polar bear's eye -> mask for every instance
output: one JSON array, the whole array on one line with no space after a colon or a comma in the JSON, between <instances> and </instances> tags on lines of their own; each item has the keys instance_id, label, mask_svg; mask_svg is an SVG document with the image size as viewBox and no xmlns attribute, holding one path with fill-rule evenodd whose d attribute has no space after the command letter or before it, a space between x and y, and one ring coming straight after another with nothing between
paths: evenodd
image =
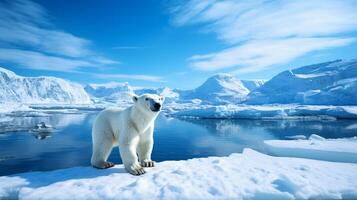
<instances>
[{"instance_id":1,"label":"polar bear's eye","mask_svg":"<svg viewBox=\"0 0 357 200\"><path fill-rule=\"evenodd\" d=\"M146 98L144 99L147 101L150 99Z\"/></svg>"}]
</instances>

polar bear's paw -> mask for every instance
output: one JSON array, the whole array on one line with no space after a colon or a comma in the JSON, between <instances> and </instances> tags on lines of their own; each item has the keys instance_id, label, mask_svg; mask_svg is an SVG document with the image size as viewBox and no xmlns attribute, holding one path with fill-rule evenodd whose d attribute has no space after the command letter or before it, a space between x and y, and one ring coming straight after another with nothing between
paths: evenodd
<instances>
[{"instance_id":1,"label":"polar bear's paw","mask_svg":"<svg viewBox=\"0 0 357 200\"><path fill-rule=\"evenodd\" d=\"M154 162L150 160L145 160L141 162L141 166L144 167L154 167Z\"/></svg>"},{"instance_id":2,"label":"polar bear's paw","mask_svg":"<svg viewBox=\"0 0 357 200\"><path fill-rule=\"evenodd\" d=\"M111 162L103 162L102 164L98 165L92 165L96 168L101 169L105 169L113 167L115 164Z\"/></svg>"},{"instance_id":3,"label":"polar bear's paw","mask_svg":"<svg viewBox=\"0 0 357 200\"><path fill-rule=\"evenodd\" d=\"M125 166L125 168L130 174L135 175L141 175L145 173L145 171L141 165L137 163L127 166Z\"/></svg>"}]
</instances>

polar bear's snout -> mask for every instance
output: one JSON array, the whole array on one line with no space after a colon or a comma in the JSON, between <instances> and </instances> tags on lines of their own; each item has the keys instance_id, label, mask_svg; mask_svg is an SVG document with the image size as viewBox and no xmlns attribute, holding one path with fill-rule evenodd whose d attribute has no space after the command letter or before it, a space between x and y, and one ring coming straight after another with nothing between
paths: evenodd
<instances>
[{"instance_id":1,"label":"polar bear's snout","mask_svg":"<svg viewBox=\"0 0 357 200\"><path fill-rule=\"evenodd\" d=\"M139 97L133 97L135 98L134 101L135 103L140 104L140 103L145 104L144 108L145 107L152 112L157 112L161 111L164 100L164 97L162 96L150 94L144 94ZM135 100L136 99L138 100Z\"/></svg>"},{"instance_id":2,"label":"polar bear's snout","mask_svg":"<svg viewBox=\"0 0 357 200\"><path fill-rule=\"evenodd\" d=\"M159 102L154 101L156 100L151 99L151 103L149 104L151 104L150 108L153 112L157 112L161 110L161 103Z\"/></svg>"}]
</instances>

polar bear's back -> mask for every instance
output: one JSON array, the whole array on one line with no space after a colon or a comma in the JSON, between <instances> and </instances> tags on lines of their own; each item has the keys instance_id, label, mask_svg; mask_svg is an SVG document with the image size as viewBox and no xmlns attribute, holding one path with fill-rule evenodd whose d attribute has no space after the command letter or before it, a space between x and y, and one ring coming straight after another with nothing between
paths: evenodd
<instances>
[{"instance_id":1,"label":"polar bear's back","mask_svg":"<svg viewBox=\"0 0 357 200\"><path fill-rule=\"evenodd\" d=\"M109 107L99 113L96 118L93 125L93 131L100 132L113 133L117 131L114 131L120 127L112 127L115 126L120 126L122 122L123 123L126 123L122 120L127 118L127 116L130 108L124 109L116 107Z\"/></svg>"}]
</instances>

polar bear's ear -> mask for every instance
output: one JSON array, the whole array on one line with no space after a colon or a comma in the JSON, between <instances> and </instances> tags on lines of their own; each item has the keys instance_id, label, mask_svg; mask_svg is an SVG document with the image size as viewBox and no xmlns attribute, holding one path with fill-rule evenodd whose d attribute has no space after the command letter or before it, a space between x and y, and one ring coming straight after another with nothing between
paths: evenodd
<instances>
[{"instance_id":1,"label":"polar bear's ear","mask_svg":"<svg viewBox=\"0 0 357 200\"><path fill-rule=\"evenodd\" d=\"M136 103L138 100L138 96L135 94L133 94L132 97L133 102Z\"/></svg>"}]
</instances>

